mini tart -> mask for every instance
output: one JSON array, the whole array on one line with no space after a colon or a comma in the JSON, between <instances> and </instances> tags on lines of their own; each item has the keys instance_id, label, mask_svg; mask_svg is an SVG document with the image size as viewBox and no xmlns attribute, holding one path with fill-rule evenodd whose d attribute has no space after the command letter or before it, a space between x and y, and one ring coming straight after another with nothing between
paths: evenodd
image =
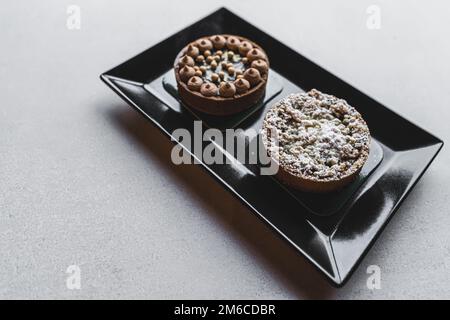
<instances>
[{"instance_id":1,"label":"mini tart","mask_svg":"<svg viewBox=\"0 0 450 320\"><path fill-rule=\"evenodd\" d=\"M220 34L200 38L186 45L177 56L174 63L174 70L180 97L185 104L194 109L212 115L222 116L234 114L250 108L263 97L268 79L269 67L269 60L263 49L255 43L243 37L234 35Z\"/></svg>"},{"instance_id":2,"label":"mini tart","mask_svg":"<svg viewBox=\"0 0 450 320\"><path fill-rule=\"evenodd\" d=\"M262 138L263 144L269 156L279 167L276 177L284 183L301 191L322 193L338 190L347 185L355 179L361 170L369 155L370 133L366 123L360 114L344 100L314 89L306 93L292 94L276 103L266 113L262 129Z\"/></svg>"}]
</instances>

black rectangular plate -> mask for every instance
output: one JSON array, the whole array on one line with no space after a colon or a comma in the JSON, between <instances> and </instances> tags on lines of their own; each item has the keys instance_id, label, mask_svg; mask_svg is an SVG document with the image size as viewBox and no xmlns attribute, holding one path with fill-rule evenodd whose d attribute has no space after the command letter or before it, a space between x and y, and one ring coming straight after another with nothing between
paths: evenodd
<instances>
[{"instance_id":1,"label":"black rectangular plate","mask_svg":"<svg viewBox=\"0 0 450 320\"><path fill-rule=\"evenodd\" d=\"M160 95L163 91L150 92L148 85L171 71L174 57L187 43L205 35L219 33L237 34L252 39L265 49L270 59L271 67L276 73L282 90L274 99L277 100L293 92L302 92L315 88L345 99L363 115L370 128L376 153L374 163L368 165L365 174L348 189L339 194L320 196L296 192L281 185L272 177L259 175L256 167L235 162L228 164L201 164L204 168L250 208L257 215L300 252L320 270L337 286L343 285L364 255L443 146L443 142L343 81L226 9L222 8L127 61L101 75L101 79L129 104L139 111L170 137L175 129L184 128L192 132L198 115L188 111L176 99L168 100ZM214 119L208 125L215 127L234 127L242 129L243 135L250 129L259 130L265 112L271 103L265 103L237 121L221 122ZM182 146L193 155L186 144Z\"/></svg>"}]
</instances>

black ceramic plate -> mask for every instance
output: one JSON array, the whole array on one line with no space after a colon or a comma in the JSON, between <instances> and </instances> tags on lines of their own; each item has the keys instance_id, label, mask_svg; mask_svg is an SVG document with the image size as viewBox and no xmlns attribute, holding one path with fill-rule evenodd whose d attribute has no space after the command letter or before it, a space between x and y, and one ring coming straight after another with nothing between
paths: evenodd
<instances>
[{"instance_id":1,"label":"black ceramic plate","mask_svg":"<svg viewBox=\"0 0 450 320\"><path fill-rule=\"evenodd\" d=\"M342 285L432 161L443 145L442 141L377 102L226 9L222 8L109 71L101 75L101 79L128 103L143 114L170 137L174 129L183 128L193 132L194 120L201 119L209 126L223 129L228 127L241 128L243 137L251 129L260 129L261 121L272 99L277 100L293 92L302 92L315 88L345 99L361 113L368 123L373 139L370 159L355 182L341 192L328 195L314 195L294 191L280 184L272 177L259 175L255 167L236 162L229 164L201 164L206 170L248 206L251 210L304 255L337 286ZM238 34L253 40L262 46L268 54L275 79L269 82L268 93L259 106L246 113L230 119L217 120L190 111L180 103L174 91L170 89L171 79L164 80L164 75L170 75L174 58L185 44L202 36L218 33ZM193 153L185 143L184 148Z\"/></svg>"}]
</instances>

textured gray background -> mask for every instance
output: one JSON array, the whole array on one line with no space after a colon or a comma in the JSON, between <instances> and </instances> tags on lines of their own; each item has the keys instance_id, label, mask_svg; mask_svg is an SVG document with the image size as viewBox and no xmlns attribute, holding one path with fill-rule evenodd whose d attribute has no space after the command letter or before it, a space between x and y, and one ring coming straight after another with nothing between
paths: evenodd
<instances>
[{"instance_id":1,"label":"textured gray background","mask_svg":"<svg viewBox=\"0 0 450 320\"><path fill-rule=\"evenodd\" d=\"M276 236L245 207L197 166L174 166L170 161L171 142L123 102L98 79L99 74L149 47L220 6L220 1L203 1L201 6L191 1L7 1L0 8L0 298L366 298L450 298L449 171L450 152L446 146L344 288L334 290L302 257ZM444 140L449 141L450 92L449 87L450 58L448 1L311 1L237 1L224 3L231 9L319 64ZM66 267L73 264L80 265L82 273L82 289L73 291L65 288ZM66 9L68 4L78 4L82 11L81 31L69 31L66 27ZM381 267L383 289L372 291L366 288L367 267L373 263ZM366 8L371 4L378 4L382 11L381 30L368 30Z\"/></svg>"}]
</instances>

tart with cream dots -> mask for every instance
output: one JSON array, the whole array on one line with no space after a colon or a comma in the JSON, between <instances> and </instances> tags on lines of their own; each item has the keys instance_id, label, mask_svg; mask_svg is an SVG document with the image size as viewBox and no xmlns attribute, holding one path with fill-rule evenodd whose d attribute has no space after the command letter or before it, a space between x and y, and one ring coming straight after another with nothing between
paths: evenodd
<instances>
[{"instance_id":1,"label":"tart with cream dots","mask_svg":"<svg viewBox=\"0 0 450 320\"><path fill-rule=\"evenodd\" d=\"M192 42L182 49L175 59L174 66L176 80L180 97L185 104L194 109L212 115L223 116L238 113L255 105L264 95L269 73L269 60L263 49L252 41L240 36L223 34L203 37Z\"/></svg>"}]
</instances>

